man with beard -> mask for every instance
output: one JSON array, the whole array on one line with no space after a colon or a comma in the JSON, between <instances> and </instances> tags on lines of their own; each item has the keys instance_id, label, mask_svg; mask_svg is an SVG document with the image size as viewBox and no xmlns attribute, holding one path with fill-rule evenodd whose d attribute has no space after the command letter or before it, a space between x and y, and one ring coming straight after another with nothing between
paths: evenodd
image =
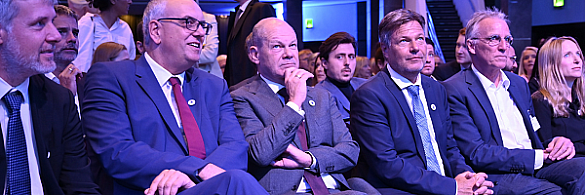
<instances>
[{"instance_id":1,"label":"man with beard","mask_svg":"<svg viewBox=\"0 0 585 195\"><path fill-rule=\"evenodd\" d=\"M77 15L68 7L61 5L54 5L57 16L53 21L54 24L61 36L61 40L55 44L54 60L56 64L55 70L45 74L45 76L71 91L75 97L75 102L78 107L80 107L78 94L81 94L83 90L83 86L77 87L79 82L81 82L82 72L71 63L77 57L79 43L78 38L79 31L77 23Z\"/></svg>"},{"instance_id":2,"label":"man with beard","mask_svg":"<svg viewBox=\"0 0 585 195\"><path fill-rule=\"evenodd\" d=\"M4 145L0 145L0 184L5 194L99 194L97 187L90 179L89 163L84 146L80 122L72 93L56 84L41 74L53 71L56 65L53 59L55 44L61 41L61 36L53 24L56 14L51 0L1 0L0 5L0 61L0 92L2 96L0 106L0 124L3 134Z\"/></svg>"},{"instance_id":3,"label":"man with beard","mask_svg":"<svg viewBox=\"0 0 585 195\"><path fill-rule=\"evenodd\" d=\"M323 43L320 47L320 57L327 76L325 80L315 86L319 88L329 91L336 102L337 107L341 114L345 122L349 122L350 100L353 92L366 81L366 79L353 77L356 66L355 41L354 37L346 32L339 32L332 35L327 39Z\"/></svg>"}]
</instances>

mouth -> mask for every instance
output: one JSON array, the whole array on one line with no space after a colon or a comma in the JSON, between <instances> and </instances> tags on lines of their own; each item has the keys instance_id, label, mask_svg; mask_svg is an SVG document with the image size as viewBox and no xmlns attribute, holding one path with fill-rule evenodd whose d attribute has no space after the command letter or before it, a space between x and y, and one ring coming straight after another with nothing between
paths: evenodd
<instances>
[{"instance_id":1,"label":"mouth","mask_svg":"<svg viewBox=\"0 0 585 195\"><path fill-rule=\"evenodd\" d=\"M193 43L189 43L188 45L194 47L198 49L200 49L201 44L200 43L192 42Z\"/></svg>"},{"instance_id":2,"label":"mouth","mask_svg":"<svg viewBox=\"0 0 585 195\"><path fill-rule=\"evenodd\" d=\"M410 57L412 58L407 58L407 60L414 60L412 61L416 60L416 61L424 59L421 57Z\"/></svg>"},{"instance_id":3,"label":"mouth","mask_svg":"<svg viewBox=\"0 0 585 195\"><path fill-rule=\"evenodd\" d=\"M64 48L60 51L67 51L74 52L78 52L78 49L76 48Z\"/></svg>"}]
</instances>

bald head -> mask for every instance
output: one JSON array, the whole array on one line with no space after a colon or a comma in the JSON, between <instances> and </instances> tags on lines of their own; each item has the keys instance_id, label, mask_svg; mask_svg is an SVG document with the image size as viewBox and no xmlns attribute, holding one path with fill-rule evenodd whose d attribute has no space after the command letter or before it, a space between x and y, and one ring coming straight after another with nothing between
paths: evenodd
<instances>
[{"instance_id":1,"label":"bald head","mask_svg":"<svg viewBox=\"0 0 585 195\"><path fill-rule=\"evenodd\" d=\"M261 47L265 41L268 36L277 32L287 33L291 33L297 36L293 28L286 22L276 18L272 17L266 18L260 21L254 26L253 30L247 38L246 43L246 48L250 48L252 46Z\"/></svg>"}]
</instances>

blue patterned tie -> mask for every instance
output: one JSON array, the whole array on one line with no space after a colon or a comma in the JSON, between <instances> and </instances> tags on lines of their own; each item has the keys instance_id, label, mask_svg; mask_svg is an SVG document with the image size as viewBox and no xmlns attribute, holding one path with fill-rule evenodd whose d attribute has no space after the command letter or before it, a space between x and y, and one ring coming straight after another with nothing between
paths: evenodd
<instances>
[{"instance_id":1,"label":"blue patterned tie","mask_svg":"<svg viewBox=\"0 0 585 195\"><path fill-rule=\"evenodd\" d=\"M27 150L24 132L20 114L21 103L23 102L23 96L18 90L5 95L2 99L6 106L9 116L6 146L7 170L7 189L6 194L13 194L17 195L24 194L31 194L30 175L27 154Z\"/></svg>"},{"instance_id":2,"label":"blue patterned tie","mask_svg":"<svg viewBox=\"0 0 585 195\"><path fill-rule=\"evenodd\" d=\"M427 119L423 107L423 105L419 97L419 86L415 85L412 85L407 88L408 92L412 95L412 100L413 112L422 142L425 153L427 164L427 171L434 171L441 174L440 167L437 159L432 145L430 133L428 128Z\"/></svg>"}]
</instances>

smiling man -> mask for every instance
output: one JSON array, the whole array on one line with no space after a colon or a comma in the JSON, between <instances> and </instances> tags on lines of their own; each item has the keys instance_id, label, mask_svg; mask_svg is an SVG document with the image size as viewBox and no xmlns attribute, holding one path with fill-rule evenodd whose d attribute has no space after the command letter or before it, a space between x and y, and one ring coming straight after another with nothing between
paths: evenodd
<instances>
[{"instance_id":1,"label":"smiling man","mask_svg":"<svg viewBox=\"0 0 585 195\"><path fill-rule=\"evenodd\" d=\"M329 91L336 102L337 107L341 114L344 121L349 122L350 100L353 92L366 81L366 79L355 77L353 77L356 66L355 41L354 37L346 32L340 32L332 34L328 39L327 38L319 48L320 54L319 56L321 60L327 76L325 80L317 84L315 87L324 89Z\"/></svg>"},{"instance_id":2,"label":"smiling man","mask_svg":"<svg viewBox=\"0 0 585 195\"><path fill-rule=\"evenodd\" d=\"M174 194L183 190L189 194L267 194L254 178L245 172L247 165L247 144L233 110L233 105L225 80L192 67L199 60L204 36L210 29L210 24L206 23L201 10L195 2L190 0L154 0L149 2L144 12L143 25L144 30L145 52L141 58L135 61L123 61L112 63L95 63L87 75L86 92L82 112L83 122L89 141L108 175L114 178L113 183L114 194Z\"/></svg>"}]
</instances>

